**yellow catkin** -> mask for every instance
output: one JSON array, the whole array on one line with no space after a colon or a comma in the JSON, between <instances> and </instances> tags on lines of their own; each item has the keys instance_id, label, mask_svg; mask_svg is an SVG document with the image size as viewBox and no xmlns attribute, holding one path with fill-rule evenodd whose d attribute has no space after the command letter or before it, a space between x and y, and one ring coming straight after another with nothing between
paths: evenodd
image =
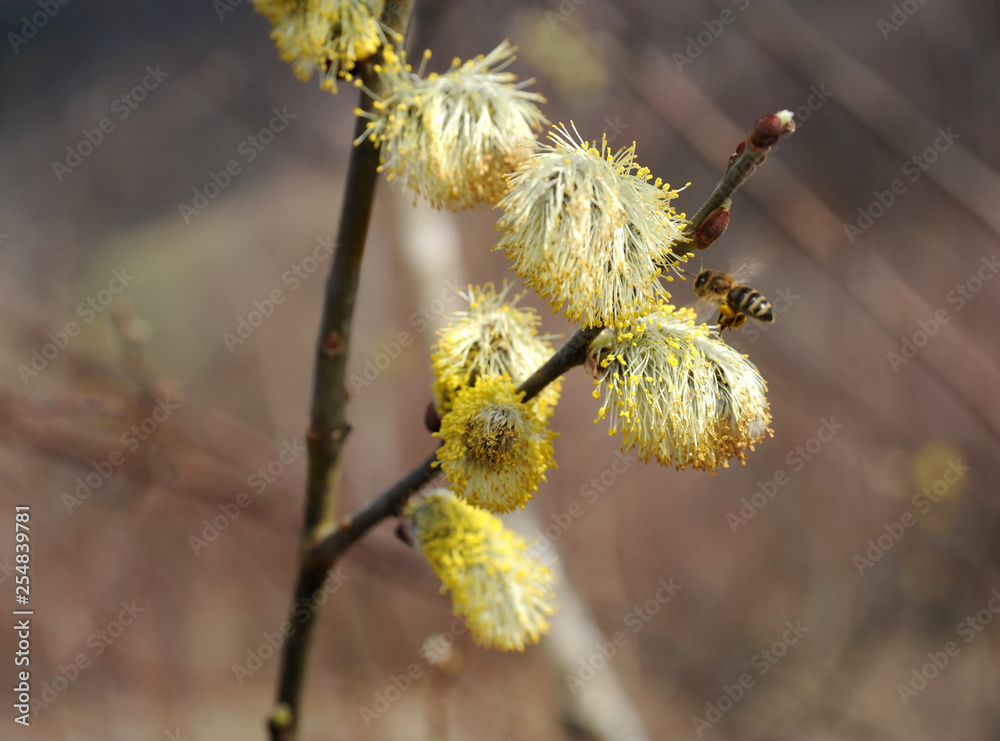
<instances>
[{"instance_id":1,"label":"yellow catkin","mask_svg":"<svg viewBox=\"0 0 1000 741\"><path fill-rule=\"evenodd\" d=\"M522 394L517 392L509 376L479 376L472 387L467 388L457 394L451 411L443 416L438 436L444 441L437 453L438 461L454 492L464 500L493 512L507 512L523 506L537 489L547 469L554 466L552 440L554 436L547 424L530 405L520 401Z\"/></svg>"},{"instance_id":2,"label":"yellow catkin","mask_svg":"<svg viewBox=\"0 0 1000 741\"><path fill-rule=\"evenodd\" d=\"M385 0L254 0L255 9L272 23L272 35L282 60L291 65L296 76L305 81L318 73L321 88L336 92L336 77L340 76L350 79L350 72L358 62L374 54L386 41L386 33L378 20L385 6Z\"/></svg>"},{"instance_id":3,"label":"yellow catkin","mask_svg":"<svg viewBox=\"0 0 1000 741\"><path fill-rule=\"evenodd\" d=\"M603 388L604 400L595 423L608 418L610 434L622 433L624 450L635 448L644 461L654 456L662 464L713 471L734 457L743 462L747 452L769 431L770 415L765 382L754 364L723 342L714 328L695 324L693 311L685 309L673 312L669 306L628 327L605 331L592 346L590 367L595 368L595 396Z\"/></svg>"},{"instance_id":4,"label":"yellow catkin","mask_svg":"<svg viewBox=\"0 0 1000 741\"><path fill-rule=\"evenodd\" d=\"M561 125L548 134L551 144L537 144L531 156L509 179L510 191L498 205L505 211L497 225L504 232L497 249L504 249L518 274L557 310L574 323L611 326L648 313L669 296L658 281L664 266L687 260L687 253L678 247L686 221L669 205L678 192L658 179L650 184L651 174L635 161L635 144L611 154L605 138L598 149Z\"/></svg>"},{"instance_id":5,"label":"yellow catkin","mask_svg":"<svg viewBox=\"0 0 1000 741\"><path fill-rule=\"evenodd\" d=\"M536 643L549 627L548 619L555 611L555 575L545 563L530 555L528 544L522 537L505 528L499 518L463 502L446 490L435 490L409 502L403 513L415 545L442 580L444 589L450 592L454 613L464 619L477 643L488 648L522 651L528 645Z\"/></svg>"},{"instance_id":6,"label":"yellow catkin","mask_svg":"<svg viewBox=\"0 0 1000 741\"><path fill-rule=\"evenodd\" d=\"M426 198L434 207L460 210L483 204L494 205L506 191L505 176L514 171L527 155L535 133L546 120L535 104L545 99L522 88L532 80L517 84L515 75L503 70L514 60L514 49L506 40L488 54L463 63L455 59L447 72L424 76L408 67L404 53L385 53L386 63L377 70L379 84L373 112L358 112L368 120L366 131L356 142L369 139L381 149L381 167L390 181L399 181Z\"/></svg>"}]
</instances>

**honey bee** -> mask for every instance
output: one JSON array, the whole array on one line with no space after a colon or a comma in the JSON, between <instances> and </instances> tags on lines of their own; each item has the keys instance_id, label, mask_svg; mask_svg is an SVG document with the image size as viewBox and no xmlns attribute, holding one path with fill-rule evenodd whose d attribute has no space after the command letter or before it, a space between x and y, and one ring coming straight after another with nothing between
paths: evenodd
<instances>
[{"instance_id":1,"label":"honey bee","mask_svg":"<svg viewBox=\"0 0 1000 741\"><path fill-rule=\"evenodd\" d=\"M717 305L720 311L718 320L720 332L728 328L735 328L743 324L748 316L765 323L774 322L774 315L771 305L760 292L746 285L740 284L729 274L705 269L695 277L694 287L695 293L704 300Z\"/></svg>"}]
</instances>

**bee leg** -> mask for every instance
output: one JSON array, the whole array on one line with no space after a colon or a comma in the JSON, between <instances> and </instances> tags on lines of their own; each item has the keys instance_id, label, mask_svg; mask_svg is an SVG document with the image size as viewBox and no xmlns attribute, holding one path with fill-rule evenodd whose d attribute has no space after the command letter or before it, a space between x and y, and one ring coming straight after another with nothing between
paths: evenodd
<instances>
[{"instance_id":1,"label":"bee leg","mask_svg":"<svg viewBox=\"0 0 1000 741\"><path fill-rule=\"evenodd\" d=\"M744 314L738 314L730 320L730 327L734 328L738 327L745 323L747 316Z\"/></svg>"},{"instance_id":2,"label":"bee leg","mask_svg":"<svg viewBox=\"0 0 1000 741\"><path fill-rule=\"evenodd\" d=\"M720 334L725 329L733 327L735 322L739 315L733 312L731 308L723 304L720 308L720 313L718 321L720 329Z\"/></svg>"}]
</instances>

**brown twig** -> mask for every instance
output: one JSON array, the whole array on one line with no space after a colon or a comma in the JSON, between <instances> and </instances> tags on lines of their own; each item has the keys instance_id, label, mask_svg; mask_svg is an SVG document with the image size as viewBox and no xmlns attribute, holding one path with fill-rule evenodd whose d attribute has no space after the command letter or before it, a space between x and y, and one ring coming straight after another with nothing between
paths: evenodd
<instances>
[{"instance_id":1,"label":"brown twig","mask_svg":"<svg viewBox=\"0 0 1000 741\"><path fill-rule=\"evenodd\" d=\"M794 126L790 120L784 124L779 118L780 114L772 114L759 118L746 141L740 143L720 181L712 193L690 221L689 232L696 236L714 212L725 204L742 184L746 182L759 165L765 160L768 152L778 141L781 136L794 132Z\"/></svg>"},{"instance_id":2,"label":"brown twig","mask_svg":"<svg viewBox=\"0 0 1000 741\"><path fill-rule=\"evenodd\" d=\"M435 470L436 451L386 491L354 512L344 517L337 526L317 540L311 556L318 567L329 569L348 548L379 522L395 514L411 495L415 493L433 477ZM592 327L579 330L542 366L517 388L525 393L524 400L530 400L539 394L547 385L573 367L583 364L590 344L601 331L601 327Z\"/></svg>"},{"instance_id":3,"label":"brown twig","mask_svg":"<svg viewBox=\"0 0 1000 741\"><path fill-rule=\"evenodd\" d=\"M307 434L308 476L300 563L289 620L291 631L284 645L276 705L268 720L268 728L273 741L292 741L297 735L303 682L317 609L301 609L303 604L313 606L312 597L323 585L328 572L309 557L317 532L328 523L335 512L339 488L340 456L350 428L346 420L346 365L361 266L378 175L379 150L367 139L353 148L350 158L336 249L327 283L317 349L309 430ZM401 33L407 27L413 0L400 0L386 5L382 21L392 31ZM372 69L380 57L358 64L357 73L371 91L378 93L378 84ZM360 105L363 111L372 111L373 99L362 91ZM356 121L355 140L364 133L366 119L359 116Z\"/></svg>"}]
</instances>

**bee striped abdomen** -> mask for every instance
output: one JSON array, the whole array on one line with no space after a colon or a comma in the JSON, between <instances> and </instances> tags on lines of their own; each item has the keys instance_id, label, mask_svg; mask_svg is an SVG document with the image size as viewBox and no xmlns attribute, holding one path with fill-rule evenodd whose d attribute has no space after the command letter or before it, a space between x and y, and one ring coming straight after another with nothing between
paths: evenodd
<instances>
[{"instance_id":1,"label":"bee striped abdomen","mask_svg":"<svg viewBox=\"0 0 1000 741\"><path fill-rule=\"evenodd\" d=\"M774 321L774 315L771 305L760 292L748 286L739 285L733 287L728 294L728 300L731 307L738 312L746 314L761 322L769 323Z\"/></svg>"}]
</instances>

